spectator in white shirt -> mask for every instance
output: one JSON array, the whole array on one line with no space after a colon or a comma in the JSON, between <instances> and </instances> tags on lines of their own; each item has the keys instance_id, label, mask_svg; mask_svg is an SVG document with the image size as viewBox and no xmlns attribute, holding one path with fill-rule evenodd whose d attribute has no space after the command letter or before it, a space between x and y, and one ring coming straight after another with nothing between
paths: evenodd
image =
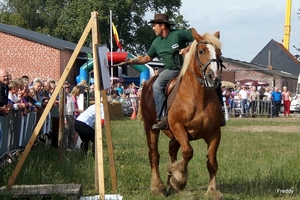
<instances>
[{"instance_id":1,"label":"spectator in white shirt","mask_svg":"<svg viewBox=\"0 0 300 200\"><path fill-rule=\"evenodd\" d=\"M244 115L247 113L249 113L248 98L248 94L247 90L245 86L242 86L240 91L239 92L240 95L242 100L241 99L241 104Z\"/></svg>"},{"instance_id":2,"label":"spectator in white shirt","mask_svg":"<svg viewBox=\"0 0 300 200\"><path fill-rule=\"evenodd\" d=\"M93 127L94 127L95 123L95 104L94 104L90 106L76 118L75 123L75 129L79 136L82 141L82 142L80 146L84 154L87 154L88 150L88 145L90 140L93 144L93 148L92 151L94 155L95 149L95 131ZM101 124L104 125L104 114L103 105L101 102L101 122L96 122Z\"/></svg>"}]
</instances>

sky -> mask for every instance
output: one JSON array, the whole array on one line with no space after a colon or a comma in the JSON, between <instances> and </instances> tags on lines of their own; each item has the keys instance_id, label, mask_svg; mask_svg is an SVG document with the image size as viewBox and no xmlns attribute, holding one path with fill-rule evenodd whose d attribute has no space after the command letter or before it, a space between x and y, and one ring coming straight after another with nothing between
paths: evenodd
<instances>
[{"instance_id":1,"label":"sky","mask_svg":"<svg viewBox=\"0 0 300 200\"><path fill-rule=\"evenodd\" d=\"M271 39L281 43L284 36L284 30L286 6L286 0L228 0L224 1L220 0L208 0L204 1L196 0L183 0L180 12L183 16L185 20L189 21L190 26L195 28L199 34L203 34L207 32L213 33L220 30L222 46L222 52L224 57L249 62L264 48ZM290 46L289 50L294 56L297 52L300 54L293 46L300 49L300 14L300 10L300 0L292 0L291 25Z\"/></svg>"}]
</instances>

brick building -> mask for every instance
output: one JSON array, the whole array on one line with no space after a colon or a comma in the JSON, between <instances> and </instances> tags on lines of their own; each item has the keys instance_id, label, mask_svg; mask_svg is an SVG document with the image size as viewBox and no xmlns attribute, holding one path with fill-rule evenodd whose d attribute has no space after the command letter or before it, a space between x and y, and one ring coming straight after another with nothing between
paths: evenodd
<instances>
[{"instance_id":1,"label":"brick building","mask_svg":"<svg viewBox=\"0 0 300 200\"><path fill-rule=\"evenodd\" d=\"M277 70L270 66L269 67L261 65L235 60L228 58L223 58L223 63L226 67L222 73L222 79L228 81L235 83L241 80L248 79L262 81L269 83L269 86L273 87L277 87L281 89L283 86L287 86L289 91L293 93L296 92L298 77L290 73L285 72L280 70Z\"/></svg>"},{"instance_id":2,"label":"brick building","mask_svg":"<svg viewBox=\"0 0 300 200\"><path fill-rule=\"evenodd\" d=\"M48 78L52 78L57 81L59 80L77 44L35 32L21 28L0 23L0 68L7 69L12 76L12 80L26 74L32 80L37 77L41 78L43 80L47 80ZM83 47L80 52L72 68L67 79L72 84L76 84L75 78L78 74L80 66L87 62L87 53L92 51L92 48Z\"/></svg>"}]
</instances>

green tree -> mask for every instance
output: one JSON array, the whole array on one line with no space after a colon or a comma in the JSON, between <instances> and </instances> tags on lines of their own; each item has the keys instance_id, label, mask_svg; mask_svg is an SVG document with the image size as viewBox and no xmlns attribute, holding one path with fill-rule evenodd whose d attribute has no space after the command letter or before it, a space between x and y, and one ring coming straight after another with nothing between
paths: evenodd
<instances>
[{"instance_id":1,"label":"green tree","mask_svg":"<svg viewBox=\"0 0 300 200\"><path fill-rule=\"evenodd\" d=\"M31 0L27 1L19 0L4 0L0 8L1 13L0 18L1 22L17 26L46 34L53 35L53 31L57 23L57 19L60 15L62 8L64 8L64 1L60 0Z\"/></svg>"},{"instance_id":2,"label":"green tree","mask_svg":"<svg viewBox=\"0 0 300 200\"><path fill-rule=\"evenodd\" d=\"M72 42L77 43L89 20L92 11L97 11L101 41L101 43L105 44L110 48L110 10L112 10L113 16L113 21L117 28L118 33L125 51L129 51L136 54L141 54L147 51L151 44L155 36L147 20L145 20L146 13L167 13L175 23L175 28L189 28L188 22L184 20L183 16L180 14L179 9L182 5L181 0L152 0L148 1L142 0L99 0L101 1L88 0L84 1L80 0L4 0L0 7L0 22L8 24L14 25L53 36L62 39ZM91 36L86 41L85 45L90 47L91 41ZM114 50L118 50L115 42L113 42Z\"/></svg>"}]
</instances>

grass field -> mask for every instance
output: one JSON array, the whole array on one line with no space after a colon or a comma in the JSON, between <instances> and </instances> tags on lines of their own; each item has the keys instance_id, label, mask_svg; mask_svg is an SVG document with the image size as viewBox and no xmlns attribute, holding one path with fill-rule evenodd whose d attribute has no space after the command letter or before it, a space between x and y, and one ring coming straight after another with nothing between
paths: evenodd
<instances>
[{"instance_id":1,"label":"grass field","mask_svg":"<svg viewBox=\"0 0 300 200\"><path fill-rule=\"evenodd\" d=\"M218 152L219 169L217 175L218 186L225 199L300 199L299 167L300 163L300 118L276 118L272 119L262 118L249 119L245 118L236 118L228 121L226 126L222 128L222 138ZM124 200L157 200L164 199L181 200L190 199L195 200L208 198L205 195L209 179L206 167L206 144L202 139L191 143L194 149L194 156L189 165L189 179L185 190L165 198L153 196L149 191L150 183L150 168L148 158L148 151L141 121L136 120L111 121L114 150L114 155L117 175L118 193L122 195ZM84 196L96 195L94 176L94 160L92 155L84 156L77 152L65 152L65 157L62 162L58 162L58 151L54 147L47 150L42 146L32 149L24 164L22 169L16 180L15 185L28 184L79 183L83 185ZM169 161L168 154L168 139L165 135L161 134L159 145L161 156L160 172L164 182L167 176L166 167ZM111 182L105 132L104 134L105 194L111 194ZM1 186L6 185L17 162L4 166L0 172L0 180ZM294 192L289 194L283 192Z\"/></svg>"}]
</instances>

